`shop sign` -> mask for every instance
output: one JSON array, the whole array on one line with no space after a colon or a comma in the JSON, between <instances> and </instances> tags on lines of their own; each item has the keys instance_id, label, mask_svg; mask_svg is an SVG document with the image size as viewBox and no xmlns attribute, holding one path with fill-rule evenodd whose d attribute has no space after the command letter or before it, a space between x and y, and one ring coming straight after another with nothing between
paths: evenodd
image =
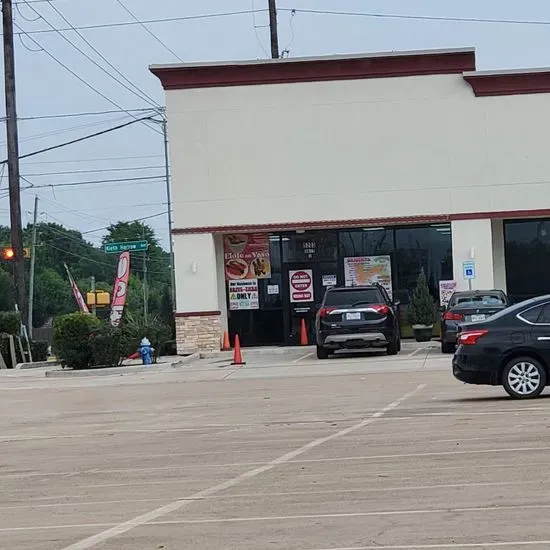
<instances>
[{"instance_id":1,"label":"shop sign","mask_svg":"<svg viewBox=\"0 0 550 550\"><path fill-rule=\"evenodd\" d=\"M313 275L312 270L307 269L303 270L289 270L290 290L290 301L293 303L306 302L310 302L314 300L313 291Z\"/></svg>"},{"instance_id":2,"label":"shop sign","mask_svg":"<svg viewBox=\"0 0 550 550\"><path fill-rule=\"evenodd\" d=\"M456 291L457 285L456 281L452 280L443 280L439 281L439 285L440 305L443 306L447 306L453 293Z\"/></svg>"},{"instance_id":3,"label":"shop sign","mask_svg":"<svg viewBox=\"0 0 550 550\"><path fill-rule=\"evenodd\" d=\"M303 251L304 255L309 258L311 259L315 254L316 250L316 243L317 242L309 240L311 241L305 241L302 243Z\"/></svg>"},{"instance_id":4,"label":"shop sign","mask_svg":"<svg viewBox=\"0 0 550 550\"><path fill-rule=\"evenodd\" d=\"M266 279L271 277L270 249L269 240L269 235L262 233L253 233L251 234L233 234L224 236L224 264L226 280Z\"/></svg>"},{"instance_id":5,"label":"shop sign","mask_svg":"<svg viewBox=\"0 0 550 550\"><path fill-rule=\"evenodd\" d=\"M388 254L387 255L373 256L351 257L344 258L344 266L345 286L361 286L375 284L380 284L385 288L391 299L393 294L392 283L391 258Z\"/></svg>"},{"instance_id":6,"label":"shop sign","mask_svg":"<svg viewBox=\"0 0 550 550\"><path fill-rule=\"evenodd\" d=\"M259 309L259 298L258 283L257 279L249 279L247 280L234 281L236 280L229 281L229 302L230 310L254 310Z\"/></svg>"},{"instance_id":7,"label":"shop sign","mask_svg":"<svg viewBox=\"0 0 550 550\"><path fill-rule=\"evenodd\" d=\"M322 283L323 287L336 286L337 284L337 276L334 274L326 274L322 276Z\"/></svg>"}]
</instances>

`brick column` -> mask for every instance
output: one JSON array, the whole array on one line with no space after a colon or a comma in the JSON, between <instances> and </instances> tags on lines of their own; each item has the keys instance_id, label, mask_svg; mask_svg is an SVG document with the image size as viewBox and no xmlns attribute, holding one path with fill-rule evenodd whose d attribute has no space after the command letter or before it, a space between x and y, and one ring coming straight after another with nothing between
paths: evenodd
<instances>
[{"instance_id":1,"label":"brick column","mask_svg":"<svg viewBox=\"0 0 550 550\"><path fill-rule=\"evenodd\" d=\"M176 314L176 335L177 351L178 355L186 355L198 352L211 352L220 350L221 335L221 320L219 311L211 312L198 312L182 313Z\"/></svg>"}]
</instances>

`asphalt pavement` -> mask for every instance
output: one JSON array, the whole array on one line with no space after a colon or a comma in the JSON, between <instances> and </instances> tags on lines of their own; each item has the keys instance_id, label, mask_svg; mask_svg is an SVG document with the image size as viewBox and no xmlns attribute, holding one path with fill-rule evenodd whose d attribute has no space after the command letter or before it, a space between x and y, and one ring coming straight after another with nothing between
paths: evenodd
<instances>
[{"instance_id":1,"label":"asphalt pavement","mask_svg":"<svg viewBox=\"0 0 550 550\"><path fill-rule=\"evenodd\" d=\"M550 524L544 519L550 508L548 458L550 447L550 400L512 401L501 388L467 386L455 381L450 372L450 358L430 349L419 348L391 358L380 354L342 356L319 362L304 349L290 354L245 354L245 366L235 367L224 356L119 376L46 378L41 370L0 373L0 547L21 550L115 550L275 549L295 550L550 549Z\"/></svg>"}]
</instances>

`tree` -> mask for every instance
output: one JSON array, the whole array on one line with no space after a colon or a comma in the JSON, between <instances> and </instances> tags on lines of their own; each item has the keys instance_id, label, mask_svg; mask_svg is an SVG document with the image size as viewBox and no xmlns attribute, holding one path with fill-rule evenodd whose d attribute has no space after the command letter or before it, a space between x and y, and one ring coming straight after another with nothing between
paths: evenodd
<instances>
[{"instance_id":1,"label":"tree","mask_svg":"<svg viewBox=\"0 0 550 550\"><path fill-rule=\"evenodd\" d=\"M434 322L436 314L436 307L433 299L429 291L426 276L423 268L422 268L418 277L416 287L414 290L408 313L409 320L412 325L418 325L431 326Z\"/></svg>"},{"instance_id":2,"label":"tree","mask_svg":"<svg viewBox=\"0 0 550 550\"><path fill-rule=\"evenodd\" d=\"M72 293L71 288L66 276L64 278L51 268L46 268L37 273L35 280L35 295L33 311L33 323L35 327L41 327L48 319L57 315L77 311L78 307Z\"/></svg>"}]
</instances>

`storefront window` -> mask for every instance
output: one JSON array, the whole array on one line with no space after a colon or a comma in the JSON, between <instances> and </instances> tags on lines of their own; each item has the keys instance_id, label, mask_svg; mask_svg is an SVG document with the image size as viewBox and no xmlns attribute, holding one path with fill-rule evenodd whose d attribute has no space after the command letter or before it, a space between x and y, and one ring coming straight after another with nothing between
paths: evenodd
<instances>
[{"instance_id":1,"label":"storefront window","mask_svg":"<svg viewBox=\"0 0 550 550\"><path fill-rule=\"evenodd\" d=\"M535 220L505 221L504 224L507 289L509 295L512 300L517 302L537 296L550 293L550 281L548 277L548 266L550 266L550 219L539 219Z\"/></svg>"},{"instance_id":2,"label":"storefront window","mask_svg":"<svg viewBox=\"0 0 550 550\"><path fill-rule=\"evenodd\" d=\"M395 228L395 251L393 259L395 284L399 290L400 298L403 303L408 303L415 287L419 273L424 268L430 290L434 299L438 298L439 292L439 280L453 280L451 228L449 224L438 224L429 226L414 226Z\"/></svg>"},{"instance_id":3,"label":"storefront window","mask_svg":"<svg viewBox=\"0 0 550 550\"><path fill-rule=\"evenodd\" d=\"M394 232L392 229L378 228L366 228L361 230L345 231L340 231L340 253L341 257L355 257L360 256L383 255L392 254L394 247Z\"/></svg>"}]
</instances>

